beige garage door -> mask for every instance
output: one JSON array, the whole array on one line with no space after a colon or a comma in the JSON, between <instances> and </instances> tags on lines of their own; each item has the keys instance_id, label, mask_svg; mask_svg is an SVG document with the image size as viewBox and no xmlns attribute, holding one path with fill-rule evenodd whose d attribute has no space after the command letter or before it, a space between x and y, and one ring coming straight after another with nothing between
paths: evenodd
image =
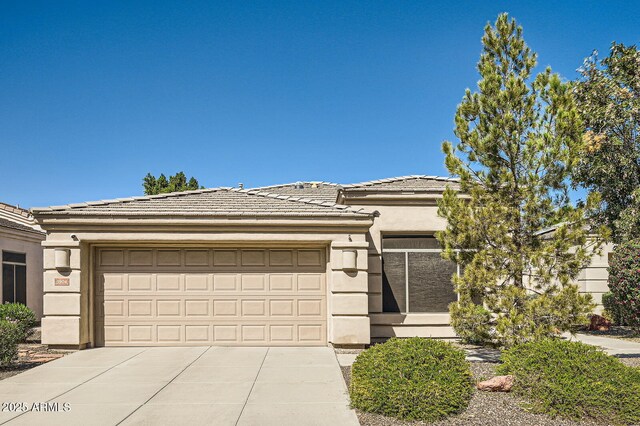
<instances>
[{"instance_id":1,"label":"beige garage door","mask_svg":"<svg viewBox=\"0 0 640 426\"><path fill-rule=\"evenodd\" d=\"M96 254L96 292L95 296L96 344L108 346L223 345L326 345L326 306L325 249L282 249L132 248L99 248Z\"/></svg>"}]
</instances>

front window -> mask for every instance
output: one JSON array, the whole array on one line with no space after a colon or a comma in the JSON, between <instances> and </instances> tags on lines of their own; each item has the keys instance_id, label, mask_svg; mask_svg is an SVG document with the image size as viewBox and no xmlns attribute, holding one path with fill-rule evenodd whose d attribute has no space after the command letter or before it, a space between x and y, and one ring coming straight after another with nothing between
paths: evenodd
<instances>
[{"instance_id":1,"label":"front window","mask_svg":"<svg viewBox=\"0 0 640 426\"><path fill-rule=\"evenodd\" d=\"M441 258L442 250L435 236L385 236L382 242L383 274L383 312L422 313L428 312L435 313L448 312L448 305L458 299L451 281L453 274L459 273L456 263Z\"/></svg>"},{"instance_id":2,"label":"front window","mask_svg":"<svg viewBox=\"0 0 640 426\"><path fill-rule=\"evenodd\" d=\"M21 303L26 305L26 254L4 251L2 253L2 303Z\"/></svg>"}]
</instances>

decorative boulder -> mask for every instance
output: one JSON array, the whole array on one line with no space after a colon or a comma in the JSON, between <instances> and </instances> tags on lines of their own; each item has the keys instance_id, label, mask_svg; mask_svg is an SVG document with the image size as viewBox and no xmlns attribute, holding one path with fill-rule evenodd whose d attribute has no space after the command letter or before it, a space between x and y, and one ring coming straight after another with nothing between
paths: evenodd
<instances>
[{"instance_id":1,"label":"decorative boulder","mask_svg":"<svg viewBox=\"0 0 640 426\"><path fill-rule=\"evenodd\" d=\"M602 316L595 314L591 315L590 324L588 328L589 331L608 331L611 326L611 322Z\"/></svg>"},{"instance_id":2,"label":"decorative boulder","mask_svg":"<svg viewBox=\"0 0 640 426\"><path fill-rule=\"evenodd\" d=\"M477 389L482 391L499 392L509 392L513 385L514 377L511 375L507 375L503 376L497 376L487 380L477 383Z\"/></svg>"}]
</instances>

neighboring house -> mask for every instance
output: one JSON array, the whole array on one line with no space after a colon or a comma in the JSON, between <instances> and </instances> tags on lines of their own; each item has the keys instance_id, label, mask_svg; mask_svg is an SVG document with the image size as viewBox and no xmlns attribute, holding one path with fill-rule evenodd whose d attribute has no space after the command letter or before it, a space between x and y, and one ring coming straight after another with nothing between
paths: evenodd
<instances>
[{"instance_id":1,"label":"neighboring house","mask_svg":"<svg viewBox=\"0 0 640 426\"><path fill-rule=\"evenodd\" d=\"M251 189L217 188L33 209L34 215L48 233L45 248L43 343L69 347L164 345L365 345L376 339L394 336L454 337L446 305L457 299L449 280L458 267L442 259L434 232L444 229L445 221L437 215L437 202L446 186L459 187L455 179L430 176L408 176L348 185L319 182L304 182Z\"/></svg>"},{"instance_id":2,"label":"neighboring house","mask_svg":"<svg viewBox=\"0 0 640 426\"><path fill-rule=\"evenodd\" d=\"M26 305L34 311L38 319L42 318L43 286L43 250L41 244L45 238L45 234L28 211L8 204L0 203L0 256L2 263L2 274L0 278L0 295L2 303L11 303L18 302Z\"/></svg>"}]
</instances>

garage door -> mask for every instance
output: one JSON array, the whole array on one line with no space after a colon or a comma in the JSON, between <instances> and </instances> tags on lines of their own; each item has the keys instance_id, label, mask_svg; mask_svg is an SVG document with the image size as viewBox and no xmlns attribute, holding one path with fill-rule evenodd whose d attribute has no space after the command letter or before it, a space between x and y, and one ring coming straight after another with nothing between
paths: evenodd
<instances>
[{"instance_id":1,"label":"garage door","mask_svg":"<svg viewBox=\"0 0 640 426\"><path fill-rule=\"evenodd\" d=\"M326 304L325 249L241 249L173 248L99 248L96 254L96 290L95 295L96 345L111 346L226 345L326 345Z\"/></svg>"}]
</instances>

